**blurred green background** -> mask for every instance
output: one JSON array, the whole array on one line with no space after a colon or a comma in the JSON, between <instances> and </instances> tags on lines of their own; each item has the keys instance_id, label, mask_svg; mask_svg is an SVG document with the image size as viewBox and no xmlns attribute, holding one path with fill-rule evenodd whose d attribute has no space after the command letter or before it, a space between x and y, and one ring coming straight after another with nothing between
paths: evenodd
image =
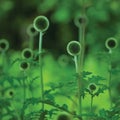
<instances>
[{"instance_id":1,"label":"blurred green background","mask_svg":"<svg viewBox=\"0 0 120 120\"><path fill-rule=\"evenodd\" d=\"M74 18L78 15L80 15L82 10L83 4L83 0L35 0L31 1L27 0L0 0L0 38L5 38L9 40L10 42L11 49L19 50L22 49L27 46L27 43L29 38L26 32L27 27L32 23L34 18L39 15L45 15L50 21L50 25L49 29L45 35L44 36L43 47L51 51L56 54L66 53L66 46L69 41L74 40L78 40L78 30L76 26L74 24ZM98 51L101 50L105 49L104 43L107 38L112 36L116 36L119 41L120 37L120 9L119 11L120 5L120 1L118 0L84 0L84 5L88 21L86 29L86 54L93 51L93 52L97 49ZM37 46L38 41L36 36L35 44L35 48L37 48Z\"/></svg>"}]
</instances>

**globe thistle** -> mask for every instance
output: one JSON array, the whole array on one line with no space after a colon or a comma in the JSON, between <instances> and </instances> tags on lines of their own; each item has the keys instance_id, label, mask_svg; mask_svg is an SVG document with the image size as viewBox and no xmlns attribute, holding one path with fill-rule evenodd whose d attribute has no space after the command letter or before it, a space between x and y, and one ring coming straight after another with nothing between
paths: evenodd
<instances>
[{"instance_id":1,"label":"globe thistle","mask_svg":"<svg viewBox=\"0 0 120 120\"><path fill-rule=\"evenodd\" d=\"M49 25L49 19L48 21L47 17L43 16L38 16L34 19L33 24L33 25L36 31L40 32L44 32L48 29Z\"/></svg>"},{"instance_id":2,"label":"globe thistle","mask_svg":"<svg viewBox=\"0 0 120 120\"><path fill-rule=\"evenodd\" d=\"M20 69L24 71L28 69L30 65L29 64L27 61L22 61L20 64Z\"/></svg>"},{"instance_id":3,"label":"globe thistle","mask_svg":"<svg viewBox=\"0 0 120 120\"><path fill-rule=\"evenodd\" d=\"M27 29L27 34L30 36L36 36L38 33L34 27L33 24L30 24Z\"/></svg>"},{"instance_id":4,"label":"globe thistle","mask_svg":"<svg viewBox=\"0 0 120 120\"><path fill-rule=\"evenodd\" d=\"M70 55L75 56L80 54L81 50L81 44L79 42L75 41L70 41L67 46L67 51Z\"/></svg>"},{"instance_id":5,"label":"globe thistle","mask_svg":"<svg viewBox=\"0 0 120 120\"><path fill-rule=\"evenodd\" d=\"M5 39L1 39L0 42L0 51L2 52L3 51L7 51L9 47L9 42Z\"/></svg>"},{"instance_id":6,"label":"globe thistle","mask_svg":"<svg viewBox=\"0 0 120 120\"><path fill-rule=\"evenodd\" d=\"M22 57L25 59L29 59L33 57L33 51L31 49L27 48L25 48L22 52Z\"/></svg>"},{"instance_id":7,"label":"globe thistle","mask_svg":"<svg viewBox=\"0 0 120 120\"><path fill-rule=\"evenodd\" d=\"M117 40L113 37L111 37L107 39L105 43L106 48L110 50L116 48L117 46Z\"/></svg>"}]
</instances>

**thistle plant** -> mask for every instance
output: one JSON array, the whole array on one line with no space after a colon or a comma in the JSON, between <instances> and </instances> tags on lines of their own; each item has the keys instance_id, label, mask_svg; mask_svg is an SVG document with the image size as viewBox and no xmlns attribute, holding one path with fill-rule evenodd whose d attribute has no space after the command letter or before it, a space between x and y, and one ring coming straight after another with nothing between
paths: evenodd
<instances>
[{"instance_id":1,"label":"thistle plant","mask_svg":"<svg viewBox=\"0 0 120 120\"><path fill-rule=\"evenodd\" d=\"M89 93L91 96L91 101L90 108L91 114L93 112L92 108L93 110L93 104L94 92L96 89L96 84L92 83L91 84L90 83L88 87Z\"/></svg>"},{"instance_id":2,"label":"thistle plant","mask_svg":"<svg viewBox=\"0 0 120 120\"><path fill-rule=\"evenodd\" d=\"M39 32L39 51L38 49L39 56L39 60L40 72L40 76L41 90L41 99L44 100L44 86L43 75L42 71L43 73L42 66L42 39L45 31L48 29L49 25L49 19L48 21L47 17L43 16L39 16L35 18L33 22L33 27L34 25L35 30ZM42 103L42 110L44 110L44 103Z\"/></svg>"},{"instance_id":3,"label":"thistle plant","mask_svg":"<svg viewBox=\"0 0 120 120\"><path fill-rule=\"evenodd\" d=\"M81 52L81 44L79 42L75 41L72 41L68 43L67 47L67 51L70 55L74 57L75 66L77 75L77 78L78 82L77 80L78 84L78 111L80 115L81 113L82 106L81 103L82 105L81 100L81 91L82 91L81 87L81 83L79 75L80 70L79 65L78 56Z\"/></svg>"},{"instance_id":4,"label":"thistle plant","mask_svg":"<svg viewBox=\"0 0 120 120\"><path fill-rule=\"evenodd\" d=\"M108 82L109 90L108 88L109 92L110 102L110 107L112 107L112 100L111 87L112 83L111 85L112 77L112 72L111 74L112 68L112 55L113 51L117 46L117 40L113 37L111 37L107 39L105 43L106 48L108 49L109 59L109 66L108 70L109 74L109 84Z\"/></svg>"}]
</instances>

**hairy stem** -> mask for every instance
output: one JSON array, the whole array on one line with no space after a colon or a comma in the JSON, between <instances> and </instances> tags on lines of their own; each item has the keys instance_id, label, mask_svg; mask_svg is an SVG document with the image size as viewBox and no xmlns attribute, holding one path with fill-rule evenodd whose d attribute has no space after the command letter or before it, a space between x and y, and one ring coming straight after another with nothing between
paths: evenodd
<instances>
[{"instance_id":1,"label":"hairy stem","mask_svg":"<svg viewBox=\"0 0 120 120\"><path fill-rule=\"evenodd\" d=\"M42 62L42 38L43 34L44 33L40 32L39 39L39 62L40 76L41 90L41 99L44 100L44 87L43 78L43 74L42 71L43 73ZM44 103L42 103L42 110L44 110Z\"/></svg>"}]
</instances>

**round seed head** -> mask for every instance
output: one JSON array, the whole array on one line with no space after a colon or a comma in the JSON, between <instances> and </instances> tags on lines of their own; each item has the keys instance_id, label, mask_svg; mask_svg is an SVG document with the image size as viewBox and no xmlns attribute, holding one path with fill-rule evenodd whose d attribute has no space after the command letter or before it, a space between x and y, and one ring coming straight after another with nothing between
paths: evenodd
<instances>
[{"instance_id":1,"label":"round seed head","mask_svg":"<svg viewBox=\"0 0 120 120\"><path fill-rule=\"evenodd\" d=\"M78 27L79 27L83 24L86 24L87 23L87 19L86 16L77 16L74 20L75 25Z\"/></svg>"},{"instance_id":2,"label":"round seed head","mask_svg":"<svg viewBox=\"0 0 120 120\"><path fill-rule=\"evenodd\" d=\"M29 63L26 61L22 61L20 64L20 69L23 70L23 71L28 69L29 67Z\"/></svg>"},{"instance_id":3,"label":"round seed head","mask_svg":"<svg viewBox=\"0 0 120 120\"><path fill-rule=\"evenodd\" d=\"M92 83L90 85L89 83L89 87L88 85L90 91L95 91L96 89L96 84Z\"/></svg>"},{"instance_id":4,"label":"round seed head","mask_svg":"<svg viewBox=\"0 0 120 120\"><path fill-rule=\"evenodd\" d=\"M22 57L26 59L29 59L33 57L33 51L31 49L27 48L25 48L22 52Z\"/></svg>"},{"instance_id":5,"label":"round seed head","mask_svg":"<svg viewBox=\"0 0 120 120\"><path fill-rule=\"evenodd\" d=\"M9 42L5 39L1 39L0 42L0 51L7 51L9 47Z\"/></svg>"},{"instance_id":6,"label":"round seed head","mask_svg":"<svg viewBox=\"0 0 120 120\"><path fill-rule=\"evenodd\" d=\"M48 29L49 25L49 19L48 21L47 17L43 16L39 16L35 18L33 22L33 25L36 31L40 32L44 32Z\"/></svg>"},{"instance_id":7,"label":"round seed head","mask_svg":"<svg viewBox=\"0 0 120 120\"><path fill-rule=\"evenodd\" d=\"M117 40L115 38L111 37L112 38L108 38L105 43L106 48L111 49L113 49L117 47Z\"/></svg>"},{"instance_id":8,"label":"round seed head","mask_svg":"<svg viewBox=\"0 0 120 120\"><path fill-rule=\"evenodd\" d=\"M75 41L72 41L68 43L67 47L67 51L70 55L75 56L80 54L81 50L81 44L79 42Z\"/></svg>"},{"instance_id":9,"label":"round seed head","mask_svg":"<svg viewBox=\"0 0 120 120\"><path fill-rule=\"evenodd\" d=\"M70 120L70 117L66 114L60 114L57 118L57 120Z\"/></svg>"},{"instance_id":10,"label":"round seed head","mask_svg":"<svg viewBox=\"0 0 120 120\"><path fill-rule=\"evenodd\" d=\"M36 36L38 33L34 27L33 24L30 24L27 29L27 34L30 36Z\"/></svg>"}]
</instances>

